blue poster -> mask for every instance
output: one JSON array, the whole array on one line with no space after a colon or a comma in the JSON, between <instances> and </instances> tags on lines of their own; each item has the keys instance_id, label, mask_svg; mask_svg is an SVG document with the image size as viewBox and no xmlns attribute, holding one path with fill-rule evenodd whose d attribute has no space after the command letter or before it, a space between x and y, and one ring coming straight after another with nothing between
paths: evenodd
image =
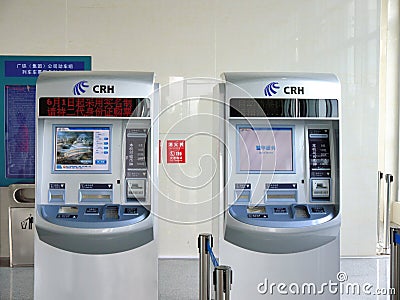
<instances>
[{"instance_id":1,"label":"blue poster","mask_svg":"<svg viewBox=\"0 0 400 300\"><path fill-rule=\"evenodd\" d=\"M3 145L0 149L0 186L7 186L14 183L33 183L35 175L35 136L36 80L40 73L46 71L78 71L91 69L91 56L12 56L0 56L0 107L5 108L0 111L0 140L4 141Z\"/></svg>"},{"instance_id":2,"label":"blue poster","mask_svg":"<svg viewBox=\"0 0 400 300\"><path fill-rule=\"evenodd\" d=\"M35 113L31 113L35 111L35 96L36 86L28 85L5 85L5 110L6 164L6 178L31 178L35 176Z\"/></svg>"},{"instance_id":3,"label":"blue poster","mask_svg":"<svg viewBox=\"0 0 400 300\"><path fill-rule=\"evenodd\" d=\"M46 71L71 71L84 70L84 61L72 61L68 62L52 61L42 61L38 60L34 61L11 61L5 61L5 77L37 77L41 72Z\"/></svg>"}]
</instances>

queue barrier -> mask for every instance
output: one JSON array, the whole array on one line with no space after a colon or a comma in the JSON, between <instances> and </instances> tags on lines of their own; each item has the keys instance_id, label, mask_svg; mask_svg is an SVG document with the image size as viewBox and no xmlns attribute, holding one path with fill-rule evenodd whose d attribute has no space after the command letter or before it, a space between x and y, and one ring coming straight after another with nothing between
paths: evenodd
<instances>
[{"instance_id":1,"label":"queue barrier","mask_svg":"<svg viewBox=\"0 0 400 300\"><path fill-rule=\"evenodd\" d=\"M232 270L230 266L219 265L218 261L214 254L212 249L213 245L213 239L212 234L204 233L199 235L198 239L199 257L199 300L208 300L212 299L211 295L210 284L210 263L211 261L214 267L213 276L213 282L215 294L215 300L230 300L230 292L232 284Z\"/></svg>"}]
</instances>

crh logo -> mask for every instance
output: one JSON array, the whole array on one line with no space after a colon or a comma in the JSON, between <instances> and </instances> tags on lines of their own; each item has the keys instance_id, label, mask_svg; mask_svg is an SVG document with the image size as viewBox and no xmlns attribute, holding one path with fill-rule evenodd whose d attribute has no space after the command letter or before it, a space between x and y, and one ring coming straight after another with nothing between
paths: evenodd
<instances>
[{"instance_id":1,"label":"crh logo","mask_svg":"<svg viewBox=\"0 0 400 300\"><path fill-rule=\"evenodd\" d=\"M304 87L300 86L287 86L285 87L284 88L284 93L286 94L295 95L299 95L304 94Z\"/></svg>"},{"instance_id":2,"label":"crh logo","mask_svg":"<svg viewBox=\"0 0 400 300\"><path fill-rule=\"evenodd\" d=\"M89 86L88 81L84 80L81 81L74 85L73 90L74 95L76 95L78 96L86 92L86 89L90 87Z\"/></svg>"},{"instance_id":3,"label":"crh logo","mask_svg":"<svg viewBox=\"0 0 400 300\"><path fill-rule=\"evenodd\" d=\"M277 90L280 89L279 84L278 82L272 82L268 84L267 85L264 90L265 97L266 96L272 96L277 93Z\"/></svg>"},{"instance_id":4,"label":"crh logo","mask_svg":"<svg viewBox=\"0 0 400 300\"><path fill-rule=\"evenodd\" d=\"M284 94L291 95L304 95L305 89L304 91L304 86L284 86L282 89ZM276 94L277 94L277 90L280 89L279 83L277 82L272 82L268 84L267 84L264 90L264 92L265 96L269 96L270 97Z\"/></svg>"},{"instance_id":5,"label":"crh logo","mask_svg":"<svg viewBox=\"0 0 400 300\"><path fill-rule=\"evenodd\" d=\"M92 86L92 92L96 94L110 94L115 93L115 86L113 85L109 85L97 84ZM81 81L74 85L73 90L74 95L78 96L86 92L89 87L88 81L84 80Z\"/></svg>"},{"instance_id":6,"label":"crh logo","mask_svg":"<svg viewBox=\"0 0 400 300\"><path fill-rule=\"evenodd\" d=\"M107 93L107 94L111 93L115 93L115 86L113 85L94 85L93 88L93 92L96 93Z\"/></svg>"}]
</instances>

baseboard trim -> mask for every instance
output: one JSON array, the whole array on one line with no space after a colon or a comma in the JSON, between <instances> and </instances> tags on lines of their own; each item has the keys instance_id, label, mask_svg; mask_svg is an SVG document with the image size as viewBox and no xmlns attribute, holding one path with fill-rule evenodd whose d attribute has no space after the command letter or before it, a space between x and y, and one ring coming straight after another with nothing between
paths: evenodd
<instances>
[{"instance_id":1,"label":"baseboard trim","mask_svg":"<svg viewBox=\"0 0 400 300\"><path fill-rule=\"evenodd\" d=\"M0 257L0 267L10 267L10 258L8 257Z\"/></svg>"}]
</instances>

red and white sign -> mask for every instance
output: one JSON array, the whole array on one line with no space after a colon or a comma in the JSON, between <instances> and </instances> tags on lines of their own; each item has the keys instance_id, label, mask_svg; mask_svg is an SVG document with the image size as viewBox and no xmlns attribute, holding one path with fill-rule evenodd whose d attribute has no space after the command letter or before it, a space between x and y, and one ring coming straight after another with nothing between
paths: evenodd
<instances>
[{"instance_id":1,"label":"red and white sign","mask_svg":"<svg viewBox=\"0 0 400 300\"><path fill-rule=\"evenodd\" d=\"M185 140L167 140L167 163L184 163L186 162L185 153Z\"/></svg>"}]
</instances>

